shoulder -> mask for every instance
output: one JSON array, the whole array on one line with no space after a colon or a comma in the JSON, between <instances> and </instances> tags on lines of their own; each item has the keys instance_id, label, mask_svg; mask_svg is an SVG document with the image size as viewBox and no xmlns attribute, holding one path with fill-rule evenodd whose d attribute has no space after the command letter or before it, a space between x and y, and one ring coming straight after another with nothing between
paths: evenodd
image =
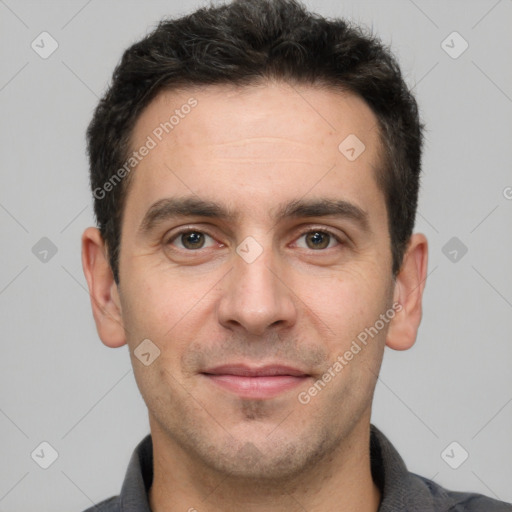
<instances>
[{"instance_id":1,"label":"shoulder","mask_svg":"<svg viewBox=\"0 0 512 512\"><path fill-rule=\"evenodd\" d=\"M512 512L512 504L472 492L462 492L449 490L430 479L409 471L400 455L387 437L376 427L372 423L371 430L370 445L372 476L376 484L381 488L382 498L379 512L508 512Z\"/></svg>"},{"instance_id":2,"label":"shoulder","mask_svg":"<svg viewBox=\"0 0 512 512\"><path fill-rule=\"evenodd\" d=\"M120 512L120 496L113 496L83 511L84 512Z\"/></svg>"},{"instance_id":3,"label":"shoulder","mask_svg":"<svg viewBox=\"0 0 512 512\"><path fill-rule=\"evenodd\" d=\"M449 490L434 482L422 476L413 473L409 473L411 479L416 480L417 484L427 488L432 500L433 509L441 512L512 512L512 504L501 501L476 493L455 491Z\"/></svg>"}]
</instances>

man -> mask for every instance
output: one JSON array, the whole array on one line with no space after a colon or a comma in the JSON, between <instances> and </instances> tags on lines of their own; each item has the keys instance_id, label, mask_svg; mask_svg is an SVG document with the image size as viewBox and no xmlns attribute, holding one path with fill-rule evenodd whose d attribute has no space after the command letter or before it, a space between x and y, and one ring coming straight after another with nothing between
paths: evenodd
<instances>
[{"instance_id":1,"label":"man","mask_svg":"<svg viewBox=\"0 0 512 512\"><path fill-rule=\"evenodd\" d=\"M95 211L99 227L84 231L82 257L99 337L109 347L129 346L135 377L148 409L151 433L138 445L131 460L121 492L93 509L107 511L373 511L512 511L511 505L476 494L452 492L408 471L399 455L383 434L370 423L372 399L385 345L399 351L413 346L421 317L421 304L427 269L427 239L413 230L419 183L422 134L416 103L406 86L394 59L379 41L340 20L327 21L292 1L241 0L227 5L202 9L182 19L163 21L151 35L127 50L114 73L112 85L98 106L87 133Z\"/></svg>"}]
</instances>

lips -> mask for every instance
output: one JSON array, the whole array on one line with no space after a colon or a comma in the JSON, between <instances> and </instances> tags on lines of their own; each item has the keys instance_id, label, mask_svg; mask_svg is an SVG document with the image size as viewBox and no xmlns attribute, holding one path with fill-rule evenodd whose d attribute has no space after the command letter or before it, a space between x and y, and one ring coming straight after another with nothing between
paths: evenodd
<instances>
[{"instance_id":1,"label":"lips","mask_svg":"<svg viewBox=\"0 0 512 512\"><path fill-rule=\"evenodd\" d=\"M238 395L243 398L263 399L267 398L271 398L294 388L302 383L311 376L298 368L282 365L269 365L261 367L257 367L239 364L231 364L216 367L205 370L202 374L213 384L223 389Z\"/></svg>"},{"instance_id":2,"label":"lips","mask_svg":"<svg viewBox=\"0 0 512 512\"><path fill-rule=\"evenodd\" d=\"M292 376L304 376L308 374L296 368L282 365L269 365L261 367L252 367L245 365L224 365L203 371L204 374L221 375L229 375L249 377L279 376L283 376L287 375Z\"/></svg>"}]
</instances>

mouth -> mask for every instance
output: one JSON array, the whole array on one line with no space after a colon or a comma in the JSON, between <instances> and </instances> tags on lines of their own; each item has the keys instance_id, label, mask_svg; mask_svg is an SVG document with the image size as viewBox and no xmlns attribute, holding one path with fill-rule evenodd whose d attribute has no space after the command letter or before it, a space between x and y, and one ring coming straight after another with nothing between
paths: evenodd
<instances>
[{"instance_id":1,"label":"mouth","mask_svg":"<svg viewBox=\"0 0 512 512\"><path fill-rule=\"evenodd\" d=\"M201 372L211 383L223 389L233 393L242 398L263 399L275 397L298 386L306 381L311 376L300 369L294 367L279 365L271 365L260 367L253 367L241 364L234 364L215 367Z\"/></svg>"}]
</instances>

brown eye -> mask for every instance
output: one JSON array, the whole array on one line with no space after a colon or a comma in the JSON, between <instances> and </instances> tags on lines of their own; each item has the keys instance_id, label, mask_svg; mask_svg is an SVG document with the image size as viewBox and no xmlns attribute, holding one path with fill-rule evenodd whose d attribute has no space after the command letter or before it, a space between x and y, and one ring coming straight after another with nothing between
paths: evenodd
<instances>
[{"instance_id":1,"label":"brown eye","mask_svg":"<svg viewBox=\"0 0 512 512\"><path fill-rule=\"evenodd\" d=\"M332 234L326 231L316 230L305 232L300 238L305 238L305 248L313 250L320 250L328 248L333 247L332 242L334 242L334 245L339 244L337 238Z\"/></svg>"},{"instance_id":2,"label":"brown eye","mask_svg":"<svg viewBox=\"0 0 512 512\"><path fill-rule=\"evenodd\" d=\"M190 230L179 233L170 239L167 243L171 245L176 245L178 248L188 250L196 250L201 249L205 247L207 237L213 241L212 237L203 232Z\"/></svg>"},{"instance_id":3,"label":"brown eye","mask_svg":"<svg viewBox=\"0 0 512 512\"><path fill-rule=\"evenodd\" d=\"M194 232L183 234L180 236L183 246L188 249L197 249L201 248L204 244L204 236L202 233Z\"/></svg>"}]
</instances>

